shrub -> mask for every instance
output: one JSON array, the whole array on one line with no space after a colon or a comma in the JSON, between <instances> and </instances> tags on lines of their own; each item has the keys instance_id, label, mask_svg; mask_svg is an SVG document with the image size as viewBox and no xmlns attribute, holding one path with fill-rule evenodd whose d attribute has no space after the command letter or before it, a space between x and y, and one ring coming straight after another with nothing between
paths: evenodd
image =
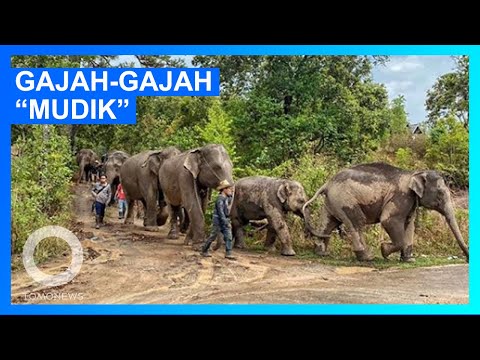
<instances>
[{"instance_id":1,"label":"shrub","mask_svg":"<svg viewBox=\"0 0 480 360\"><path fill-rule=\"evenodd\" d=\"M34 125L32 131L32 136L26 139L19 139L16 145L21 155L12 157L11 172L11 209L12 213L11 230L13 252L21 252L24 244L30 234L37 229L46 225L66 225L70 219L71 195L69 189L70 180L72 176L72 170L69 166L71 159L68 140L65 136L59 135L56 128L52 126ZM37 246L36 256L41 260L66 248L66 243L56 239L46 239Z\"/></svg>"}]
</instances>

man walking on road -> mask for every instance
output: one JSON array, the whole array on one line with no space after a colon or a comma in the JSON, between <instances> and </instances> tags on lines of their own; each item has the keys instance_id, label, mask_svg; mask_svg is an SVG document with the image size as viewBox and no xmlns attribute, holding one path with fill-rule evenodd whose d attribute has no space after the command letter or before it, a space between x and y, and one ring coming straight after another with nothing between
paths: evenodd
<instances>
[{"instance_id":1,"label":"man walking on road","mask_svg":"<svg viewBox=\"0 0 480 360\"><path fill-rule=\"evenodd\" d=\"M99 183L94 184L92 191L92 195L95 201L96 224L95 228L99 229L101 225L104 225L104 219L106 204L109 203L112 195L111 190L110 184L107 183L107 178L105 174L101 174Z\"/></svg>"}]
</instances>

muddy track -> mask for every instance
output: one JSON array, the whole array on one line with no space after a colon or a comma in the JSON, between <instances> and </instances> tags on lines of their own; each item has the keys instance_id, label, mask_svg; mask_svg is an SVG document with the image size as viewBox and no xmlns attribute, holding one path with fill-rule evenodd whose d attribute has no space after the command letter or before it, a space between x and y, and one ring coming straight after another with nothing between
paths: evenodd
<instances>
[{"instance_id":1,"label":"muddy track","mask_svg":"<svg viewBox=\"0 0 480 360\"><path fill-rule=\"evenodd\" d=\"M274 254L261 254L244 251L236 251L237 261L225 260L223 249L216 250L211 258L204 258L183 243L183 235L177 240L166 240L168 228L164 225L158 233L142 231L142 220L137 219L135 225L124 225L118 220L116 207L107 208L106 225L97 231L94 227L94 217L90 210L89 186L82 184L77 187L74 207L76 212L76 223L73 230L82 242L84 253L84 260L80 273L68 284L55 288L45 288L33 282L23 269L12 273L12 303L32 303L145 304L149 303L166 304L181 304L204 303L229 304L284 303L295 304L310 303L325 304L362 303L427 304L465 304L469 302L469 285L468 264L402 270L394 269L382 270L366 267L331 267L312 261L284 257ZM68 257L54 259L40 267L46 272L53 273L67 269L69 262Z\"/></svg>"}]
</instances>

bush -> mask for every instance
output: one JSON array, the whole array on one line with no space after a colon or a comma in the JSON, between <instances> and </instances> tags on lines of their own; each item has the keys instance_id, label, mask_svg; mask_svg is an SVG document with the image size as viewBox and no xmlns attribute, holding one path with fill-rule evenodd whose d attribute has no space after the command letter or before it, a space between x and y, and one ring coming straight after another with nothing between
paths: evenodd
<instances>
[{"instance_id":1,"label":"bush","mask_svg":"<svg viewBox=\"0 0 480 360\"><path fill-rule=\"evenodd\" d=\"M48 225L66 225L70 219L70 213L71 195L69 189L70 180L72 176L72 170L69 166L71 159L68 140L65 136L59 135L56 128L52 126L35 125L29 138L24 140L20 140L15 144L19 150L19 156L12 157L11 172L11 208L12 214L11 231L13 252L18 253L22 251L25 242L31 233L41 227ZM47 239L39 244L36 253L37 258L41 260L66 248L66 243L56 239Z\"/></svg>"},{"instance_id":2,"label":"bush","mask_svg":"<svg viewBox=\"0 0 480 360\"><path fill-rule=\"evenodd\" d=\"M427 146L426 159L430 168L441 171L445 174L448 181L453 187L460 188L466 188L469 184L469 135L467 131L460 122L451 117L439 120L431 131Z\"/></svg>"}]
</instances>

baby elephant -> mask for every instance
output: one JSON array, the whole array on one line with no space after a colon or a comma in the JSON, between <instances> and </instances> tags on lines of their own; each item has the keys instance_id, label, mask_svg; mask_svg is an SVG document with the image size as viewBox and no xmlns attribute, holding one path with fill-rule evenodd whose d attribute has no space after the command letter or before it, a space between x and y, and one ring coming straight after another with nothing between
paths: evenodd
<instances>
[{"instance_id":1,"label":"baby elephant","mask_svg":"<svg viewBox=\"0 0 480 360\"><path fill-rule=\"evenodd\" d=\"M287 256L293 256L295 253L292 247L292 242L285 219L286 212L292 212L304 219L302 208L308 199L306 195L303 187L299 182L285 179L261 176L253 176L240 179L235 184L235 192L231 212L231 217L233 234L235 241L235 247L244 247L244 237L243 226L247 225L251 220L262 220L266 219L268 221L265 248L272 250L277 236L278 236L282 244L281 254Z\"/></svg>"}]
</instances>

